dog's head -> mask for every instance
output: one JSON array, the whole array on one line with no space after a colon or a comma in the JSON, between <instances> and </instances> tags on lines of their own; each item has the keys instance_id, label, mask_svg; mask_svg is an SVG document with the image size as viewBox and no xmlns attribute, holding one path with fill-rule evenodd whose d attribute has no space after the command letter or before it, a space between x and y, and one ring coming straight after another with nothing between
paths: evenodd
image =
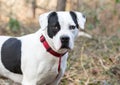
<instances>
[{"instance_id":1,"label":"dog's head","mask_svg":"<svg viewBox=\"0 0 120 85\"><path fill-rule=\"evenodd\" d=\"M84 29L84 25L86 21L86 20L85 16L81 13L79 12L75 12L72 11L68 12L51 12L40 15L39 19L40 25L42 30L46 32L46 33L45 37L46 35L49 39L51 43L52 41L53 46L56 51L65 51L69 49L73 49L74 45L74 41L76 37L76 36L81 35L85 36L88 34L85 34ZM80 35L79 33L80 31Z\"/></svg>"}]
</instances>

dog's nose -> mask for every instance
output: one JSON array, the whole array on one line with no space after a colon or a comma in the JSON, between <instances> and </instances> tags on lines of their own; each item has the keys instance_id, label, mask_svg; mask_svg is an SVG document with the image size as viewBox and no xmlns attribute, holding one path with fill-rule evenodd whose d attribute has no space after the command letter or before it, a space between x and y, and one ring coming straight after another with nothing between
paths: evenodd
<instances>
[{"instance_id":1,"label":"dog's nose","mask_svg":"<svg viewBox=\"0 0 120 85\"><path fill-rule=\"evenodd\" d=\"M61 44L62 42L61 48L64 48L69 49L69 40L70 40L69 36L62 36L60 37L61 41Z\"/></svg>"},{"instance_id":2,"label":"dog's nose","mask_svg":"<svg viewBox=\"0 0 120 85\"><path fill-rule=\"evenodd\" d=\"M67 36L61 36L60 38L62 43L63 42L64 44L64 42L68 43L70 38Z\"/></svg>"}]
</instances>

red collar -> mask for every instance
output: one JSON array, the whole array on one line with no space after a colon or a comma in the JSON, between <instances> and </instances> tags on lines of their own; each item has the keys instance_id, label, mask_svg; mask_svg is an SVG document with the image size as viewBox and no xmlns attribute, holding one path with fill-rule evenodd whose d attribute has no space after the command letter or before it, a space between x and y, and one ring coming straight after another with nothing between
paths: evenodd
<instances>
[{"instance_id":1,"label":"red collar","mask_svg":"<svg viewBox=\"0 0 120 85\"><path fill-rule=\"evenodd\" d=\"M54 55L54 56L59 58L58 71L59 72L60 72L61 64L61 57L66 53L62 54L58 53L53 50L49 45L44 36L42 35L40 38L41 43L43 43L43 45L46 49L46 51L53 55Z\"/></svg>"},{"instance_id":2,"label":"red collar","mask_svg":"<svg viewBox=\"0 0 120 85\"><path fill-rule=\"evenodd\" d=\"M51 48L43 35L40 37L40 40L43 44L46 49L46 51L55 56L56 57L61 57L66 53L61 54L56 52Z\"/></svg>"}]
</instances>

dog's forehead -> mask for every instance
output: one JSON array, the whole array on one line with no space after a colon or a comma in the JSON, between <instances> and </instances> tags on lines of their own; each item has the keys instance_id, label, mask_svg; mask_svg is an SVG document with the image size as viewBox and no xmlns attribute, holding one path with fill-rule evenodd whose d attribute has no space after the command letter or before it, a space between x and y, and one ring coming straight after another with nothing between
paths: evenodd
<instances>
[{"instance_id":1,"label":"dog's forehead","mask_svg":"<svg viewBox=\"0 0 120 85\"><path fill-rule=\"evenodd\" d=\"M41 15L40 14L39 21L40 25L43 30L46 28L47 28L48 24L48 21L52 22L56 21L55 22L57 21L60 25L61 26L75 25L76 23L76 26L82 28L80 29L84 29L85 24L86 20L85 16L80 12L74 11L70 11L66 12L62 11L57 12L51 11L53 12L48 12Z\"/></svg>"},{"instance_id":2,"label":"dog's forehead","mask_svg":"<svg viewBox=\"0 0 120 85\"><path fill-rule=\"evenodd\" d=\"M74 25L75 25L75 24L73 20L71 14L70 16L70 12L57 12L59 23L63 25L69 25L67 24L71 25L69 24Z\"/></svg>"}]
</instances>

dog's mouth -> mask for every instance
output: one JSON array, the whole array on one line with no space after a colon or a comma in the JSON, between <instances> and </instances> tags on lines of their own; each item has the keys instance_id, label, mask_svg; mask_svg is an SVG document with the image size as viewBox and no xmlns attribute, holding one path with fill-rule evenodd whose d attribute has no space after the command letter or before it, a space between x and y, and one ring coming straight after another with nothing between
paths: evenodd
<instances>
[{"instance_id":1,"label":"dog's mouth","mask_svg":"<svg viewBox=\"0 0 120 85\"><path fill-rule=\"evenodd\" d=\"M68 46L66 46L62 45L59 50L60 53L65 53L71 50L72 49Z\"/></svg>"},{"instance_id":2,"label":"dog's mouth","mask_svg":"<svg viewBox=\"0 0 120 85\"><path fill-rule=\"evenodd\" d=\"M62 45L60 49L69 49L70 51L70 47L67 45Z\"/></svg>"},{"instance_id":3,"label":"dog's mouth","mask_svg":"<svg viewBox=\"0 0 120 85\"><path fill-rule=\"evenodd\" d=\"M60 53L65 53L70 51L71 50L70 46L66 44L67 45L63 44L59 47L61 48L58 48L57 52Z\"/></svg>"},{"instance_id":4,"label":"dog's mouth","mask_svg":"<svg viewBox=\"0 0 120 85\"><path fill-rule=\"evenodd\" d=\"M70 45L65 43L63 44L62 44L60 49L71 50L70 46L68 46Z\"/></svg>"}]
</instances>

